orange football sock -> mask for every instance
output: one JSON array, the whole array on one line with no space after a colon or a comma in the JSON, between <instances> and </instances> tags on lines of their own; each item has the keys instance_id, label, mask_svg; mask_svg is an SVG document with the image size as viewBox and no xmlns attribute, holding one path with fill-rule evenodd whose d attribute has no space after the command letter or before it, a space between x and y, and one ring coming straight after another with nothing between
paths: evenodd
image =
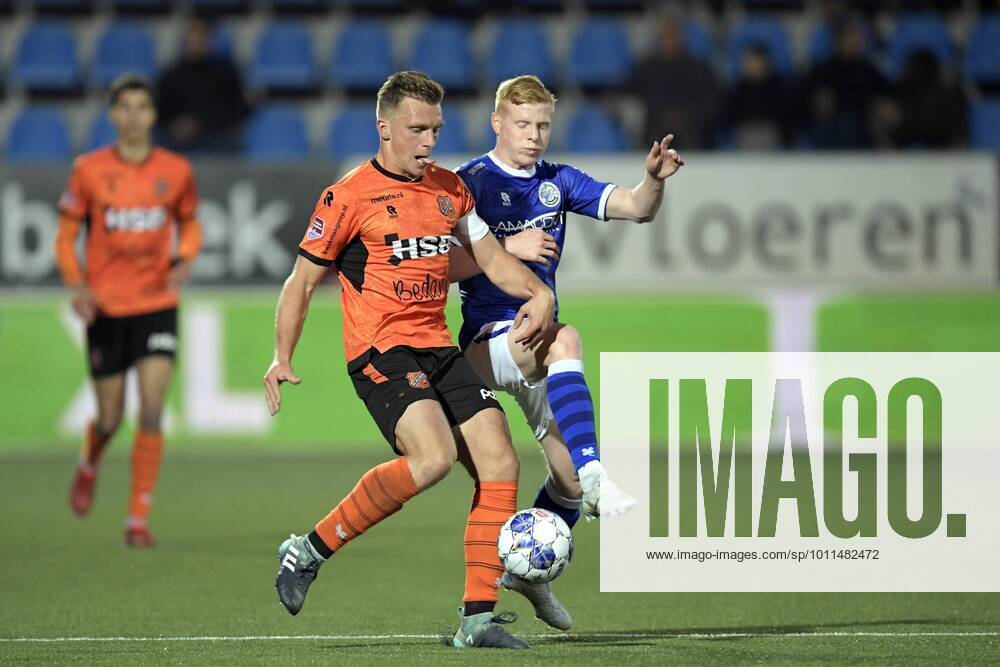
<instances>
[{"instance_id":1,"label":"orange football sock","mask_svg":"<svg viewBox=\"0 0 1000 667\"><path fill-rule=\"evenodd\" d=\"M136 432L131 462L132 466L132 480L129 516L130 523L143 523L148 516L151 506L162 455L163 437L161 433L151 434L140 430Z\"/></svg>"},{"instance_id":2,"label":"orange football sock","mask_svg":"<svg viewBox=\"0 0 1000 667\"><path fill-rule=\"evenodd\" d=\"M516 511L517 495L517 481L503 481L499 482L481 482L477 484L467 524L464 544L466 568L465 602L495 602L498 597L498 579L503 575L503 567L498 557L497 543L501 528L508 518Z\"/></svg>"},{"instance_id":3,"label":"orange football sock","mask_svg":"<svg viewBox=\"0 0 1000 667\"><path fill-rule=\"evenodd\" d=\"M92 419L88 422L85 433L83 445L81 453L81 459L84 464L92 468L97 466L100 462L105 448L111 437L102 435L96 428L96 421Z\"/></svg>"},{"instance_id":4,"label":"orange football sock","mask_svg":"<svg viewBox=\"0 0 1000 667\"><path fill-rule=\"evenodd\" d=\"M335 551L376 524L400 510L404 503L417 494L418 490L405 456L374 467L363 475L353 490L325 517L315 527L315 532L331 551Z\"/></svg>"}]
</instances>

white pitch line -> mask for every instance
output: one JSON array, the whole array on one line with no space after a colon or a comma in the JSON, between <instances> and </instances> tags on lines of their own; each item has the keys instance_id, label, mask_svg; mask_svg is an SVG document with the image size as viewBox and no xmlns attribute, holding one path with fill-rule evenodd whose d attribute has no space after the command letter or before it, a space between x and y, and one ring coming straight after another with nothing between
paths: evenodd
<instances>
[{"instance_id":1,"label":"white pitch line","mask_svg":"<svg viewBox=\"0 0 1000 667\"><path fill-rule=\"evenodd\" d=\"M529 634L520 636L535 639L543 638L560 639L588 638L605 639L722 639L745 638L815 638L858 637L887 638L932 637L1000 637L1000 631L964 632L866 632L829 631L825 632L754 633L750 632L709 633L641 633ZM439 634L384 634L380 635L274 635L252 636L190 636L154 637L0 637L0 643L49 643L72 642L239 642L262 641L329 641L354 640L439 639Z\"/></svg>"}]
</instances>

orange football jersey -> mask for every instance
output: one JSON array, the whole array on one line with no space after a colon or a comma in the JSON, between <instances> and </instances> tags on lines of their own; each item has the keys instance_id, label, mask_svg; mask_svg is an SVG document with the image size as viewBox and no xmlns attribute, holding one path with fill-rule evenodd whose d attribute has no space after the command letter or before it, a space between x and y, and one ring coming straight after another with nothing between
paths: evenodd
<instances>
[{"instance_id":1,"label":"orange football jersey","mask_svg":"<svg viewBox=\"0 0 1000 667\"><path fill-rule=\"evenodd\" d=\"M319 266L335 266L341 283L345 354L349 363L374 348L381 353L398 344L422 348L454 345L443 313L449 287L448 254L454 236L463 244L481 239L489 231L481 221L470 231L469 222L462 219L475 209L473 197L458 176L448 170L430 165L417 181L384 170L374 159L355 168L321 195L299 248L299 254Z\"/></svg>"},{"instance_id":2,"label":"orange football jersey","mask_svg":"<svg viewBox=\"0 0 1000 667\"><path fill-rule=\"evenodd\" d=\"M65 281L71 285L84 281L92 291L102 314L114 317L142 314L176 306L178 293L167 286L167 277L174 257L175 225L179 239L177 256L192 262L200 246L200 227L196 219L197 193L191 164L184 158L163 148L154 148L145 161L137 163L124 160L113 145L80 156L76 160L66 189L59 202L60 228L57 243L57 262ZM81 226L86 230L86 269L81 271L73 245Z\"/></svg>"}]
</instances>

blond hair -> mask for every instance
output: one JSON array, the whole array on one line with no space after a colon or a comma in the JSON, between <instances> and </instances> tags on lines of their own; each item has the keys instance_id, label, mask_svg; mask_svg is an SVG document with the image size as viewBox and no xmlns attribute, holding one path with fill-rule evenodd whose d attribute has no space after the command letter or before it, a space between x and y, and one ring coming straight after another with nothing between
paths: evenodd
<instances>
[{"instance_id":1,"label":"blond hair","mask_svg":"<svg viewBox=\"0 0 1000 667\"><path fill-rule=\"evenodd\" d=\"M385 118L387 114L395 110L405 97L412 98L432 105L441 104L445 94L444 88L425 73L417 71L403 71L395 73L389 77L381 87L377 95L376 113L378 118Z\"/></svg>"},{"instance_id":2,"label":"blond hair","mask_svg":"<svg viewBox=\"0 0 1000 667\"><path fill-rule=\"evenodd\" d=\"M499 113L502 103L508 102L514 105L527 104L550 104L555 105L556 97L549 91L538 77L533 75L521 75L502 82L497 89L495 101L495 112Z\"/></svg>"}]
</instances>

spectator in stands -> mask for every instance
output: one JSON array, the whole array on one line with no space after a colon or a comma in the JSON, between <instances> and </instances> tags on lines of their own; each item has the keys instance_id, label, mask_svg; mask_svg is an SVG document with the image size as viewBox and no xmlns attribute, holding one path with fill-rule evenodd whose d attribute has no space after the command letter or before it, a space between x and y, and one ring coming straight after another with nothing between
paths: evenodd
<instances>
[{"instance_id":1,"label":"spectator in stands","mask_svg":"<svg viewBox=\"0 0 1000 667\"><path fill-rule=\"evenodd\" d=\"M233 151L238 148L240 127L249 110L238 69L228 57L212 51L212 28L205 20L195 19L187 31L181 56L177 62L164 72L158 83L159 115L163 144L177 151Z\"/></svg>"},{"instance_id":2,"label":"spectator in stands","mask_svg":"<svg viewBox=\"0 0 1000 667\"><path fill-rule=\"evenodd\" d=\"M795 110L795 99L791 86L776 73L767 49L758 44L749 44L742 55L742 78L727 92L725 107L721 119L722 129L730 133L736 148L748 150L772 150L790 146L795 135L795 126L798 115Z\"/></svg>"},{"instance_id":3,"label":"spectator in stands","mask_svg":"<svg viewBox=\"0 0 1000 667\"><path fill-rule=\"evenodd\" d=\"M935 54L928 50L917 50L905 60L902 74L893 91L893 103L885 106L881 118L884 126L882 143L892 147L913 148L944 148L961 146L966 143L968 135L968 105L966 96L961 87L946 76Z\"/></svg>"},{"instance_id":4,"label":"spectator in stands","mask_svg":"<svg viewBox=\"0 0 1000 667\"><path fill-rule=\"evenodd\" d=\"M687 53L683 43L682 25L674 19L663 23L657 48L637 64L631 75L628 90L640 98L644 106L643 146L647 147L662 137L663 128L668 127L683 142L685 148L700 148L709 145L710 124L717 114L722 92L719 80L711 66Z\"/></svg>"},{"instance_id":5,"label":"spectator in stands","mask_svg":"<svg viewBox=\"0 0 1000 667\"><path fill-rule=\"evenodd\" d=\"M833 54L830 59L815 66L805 80L803 97L806 137L811 145L817 148L842 149L871 148L876 105L887 98L889 91L888 83L873 63L868 60L865 48L865 33L862 25L854 20L838 24L835 29Z\"/></svg>"}]
</instances>

